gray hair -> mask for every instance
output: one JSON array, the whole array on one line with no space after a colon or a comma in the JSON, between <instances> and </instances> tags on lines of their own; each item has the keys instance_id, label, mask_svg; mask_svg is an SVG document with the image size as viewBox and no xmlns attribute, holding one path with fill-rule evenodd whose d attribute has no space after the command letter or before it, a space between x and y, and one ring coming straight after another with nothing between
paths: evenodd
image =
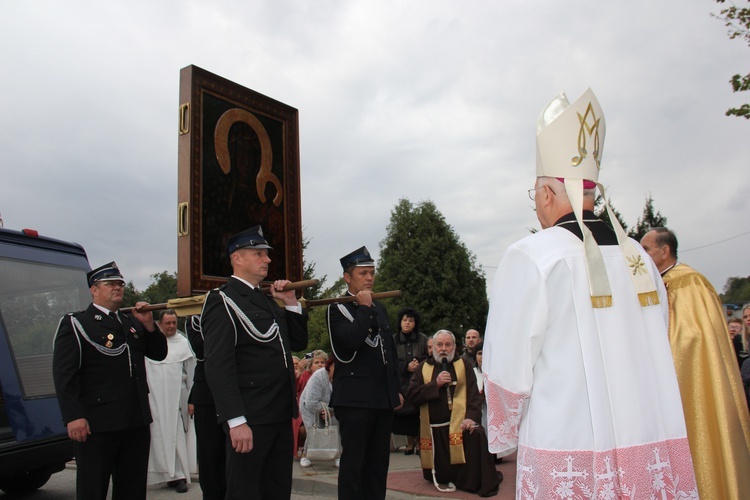
<instances>
[{"instance_id":1,"label":"gray hair","mask_svg":"<svg viewBox=\"0 0 750 500\"><path fill-rule=\"evenodd\" d=\"M455 345L456 339L454 334L448 330L442 329L438 331L432 336L433 340L435 340L437 336L442 334L446 334L450 335Z\"/></svg>"},{"instance_id":2,"label":"gray hair","mask_svg":"<svg viewBox=\"0 0 750 500\"><path fill-rule=\"evenodd\" d=\"M557 178L545 176L538 177L540 186L546 185L552 190L554 194L564 200L568 200L568 196L563 183L558 180ZM584 198L595 198L596 187L591 189L584 189L583 194Z\"/></svg>"}]
</instances>

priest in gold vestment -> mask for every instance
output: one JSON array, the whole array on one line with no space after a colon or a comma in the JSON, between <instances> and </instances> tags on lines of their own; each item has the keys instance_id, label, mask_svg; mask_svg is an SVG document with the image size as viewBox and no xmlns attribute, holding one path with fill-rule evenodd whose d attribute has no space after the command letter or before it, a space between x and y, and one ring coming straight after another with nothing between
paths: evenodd
<instances>
[{"instance_id":1,"label":"priest in gold vestment","mask_svg":"<svg viewBox=\"0 0 750 500\"><path fill-rule=\"evenodd\" d=\"M750 499L750 417L743 392L743 388L718 295L705 277L687 265L677 262L677 240L674 233L665 228L656 228L645 234L640 243L654 260L667 288L670 315L669 324L669 337L679 384L698 490L702 499Z\"/></svg>"}]
</instances>

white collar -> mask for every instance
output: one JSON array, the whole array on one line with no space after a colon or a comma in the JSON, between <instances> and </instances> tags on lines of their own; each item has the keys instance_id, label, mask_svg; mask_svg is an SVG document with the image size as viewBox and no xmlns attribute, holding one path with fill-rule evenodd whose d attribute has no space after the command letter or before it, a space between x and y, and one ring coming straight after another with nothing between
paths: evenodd
<instances>
[{"instance_id":1,"label":"white collar","mask_svg":"<svg viewBox=\"0 0 750 500\"><path fill-rule=\"evenodd\" d=\"M112 312L118 313L116 312L118 311L111 311L104 307L92 302L93 307L94 306L101 311L108 315Z\"/></svg>"},{"instance_id":2,"label":"white collar","mask_svg":"<svg viewBox=\"0 0 750 500\"><path fill-rule=\"evenodd\" d=\"M252 289L258 288L258 286L254 285L242 278L236 275L232 275L232 277L240 281L248 286Z\"/></svg>"}]
</instances>

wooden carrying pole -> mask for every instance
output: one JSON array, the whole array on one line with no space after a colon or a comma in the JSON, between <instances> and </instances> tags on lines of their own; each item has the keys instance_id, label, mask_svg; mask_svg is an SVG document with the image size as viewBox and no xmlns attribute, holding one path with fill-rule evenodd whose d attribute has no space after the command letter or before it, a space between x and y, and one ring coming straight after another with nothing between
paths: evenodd
<instances>
[{"instance_id":1,"label":"wooden carrying pole","mask_svg":"<svg viewBox=\"0 0 750 500\"><path fill-rule=\"evenodd\" d=\"M357 296L350 295L348 296L315 300L307 300L301 299L300 302L304 308L308 308L326 305L336 303L340 303L353 302L357 300ZM398 297L401 295L401 290L391 291L372 293L372 297L374 300Z\"/></svg>"},{"instance_id":2,"label":"wooden carrying pole","mask_svg":"<svg viewBox=\"0 0 750 500\"><path fill-rule=\"evenodd\" d=\"M147 305L137 310L139 312L144 312L168 309L174 309L177 316L182 317L193 315L201 313L206 294L191 297L171 299L164 303ZM298 290L315 286L320 282L316 279L287 283L282 291L287 291ZM265 282L260 285L262 290L266 293L270 295L271 284ZM134 307L130 307L120 309L121 312L128 313L132 313L135 309Z\"/></svg>"}]
</instances>

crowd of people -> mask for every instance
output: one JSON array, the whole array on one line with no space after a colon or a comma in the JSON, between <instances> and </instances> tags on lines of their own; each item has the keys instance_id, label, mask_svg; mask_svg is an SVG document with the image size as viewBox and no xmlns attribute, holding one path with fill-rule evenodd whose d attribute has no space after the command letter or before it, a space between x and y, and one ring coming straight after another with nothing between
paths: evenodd
<instances>
[{"instance_id":1,"label":"crowd of people","mask_svg":"<svg viewBox=\"0 0 750 500\"><path fill-rule=\"evenodd\" d=\"M535 187L529 190L542 229L505 250L494 279L484 339L476 328L465 332L463 353L455 334L442 328L430 337L421 332L422 316L413 307L400 310L393 330L384 306L373 298L375 262L365 245L339 259L348 291L325 311L332 353L314 350L300 359L292 354L308 349L307 317L287 280L265 281L272 248L258 225L228 238L226 252L233 271L226 284L208 293L201 314L187 319L185 335L177 332L177 313L165 310L157 322L140 302L129 315L120 311L125 281L114 261L88 273L92 302L87 310L64 316L54 340L53 374L62 416L75 447L78 498L105 500L111 478L113 499L145 499L147 484L164 483L183 493L197 471L204 499L290 499L294 461L307 468L316 460L331 460L338 469L339 499L384 499L394 434L406 437L405 455L418 455L424 478L440 492L462 490L482 496L497 495L503 478L496 465L505 456L516 453L516 498L695 498L750 499L750 305L728 323L715 290L701 274L679 261L677 236L667 228L653 228L638 242L628 238L608 205L609 225L594 213L596 188L605 196L598 179L606 128L600 104L590 88L572 104L562 92L543 109L537 124L537 167Z\"/></svg>"}]
</instances>

